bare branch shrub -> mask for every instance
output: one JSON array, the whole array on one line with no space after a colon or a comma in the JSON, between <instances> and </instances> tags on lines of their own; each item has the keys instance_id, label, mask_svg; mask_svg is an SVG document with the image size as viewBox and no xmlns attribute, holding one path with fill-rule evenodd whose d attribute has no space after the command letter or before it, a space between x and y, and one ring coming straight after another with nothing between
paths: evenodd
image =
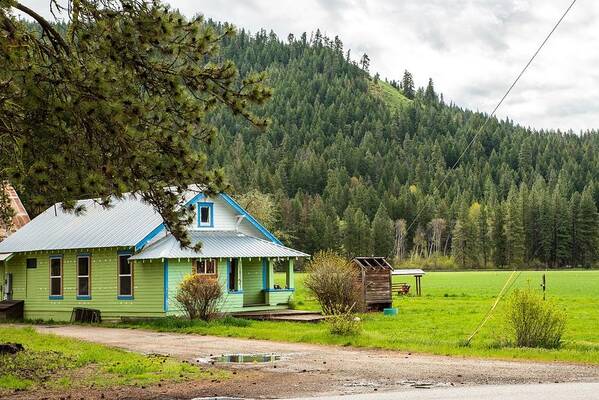
<instances>
[{"instance_id":1,"label":"bare branch shrub","mask_svg":"<svg viewBox=\"0 0 599 400\"><path fill-rule=\"evenodd\" d=\"M554 303L548 301L544 301L540 295L530 290L518 290L513 293L510 299L506 313L508 328L514 339L516 346L521 347L560 348L561 343L561 339L565 329L566 317L564 312L558 309Z\"/></svg>"},{"instance_id":2,"label":"bare branch shrub","mask_svg":"<svg viewBox=\"0 0 599 400\"><path fill-rule=\"evenodd\" d=\"M197 274L193 274L188 276L181 282L180 287L176 296L176 300L189 319L199 319L207 321L217 316L219 307L223 298L223 291L221 285L215 278Z\"/></svg>"},{"instance_id":3,"label":"bare branch shrub","mask_svg":"<svg viewBox=\"0 0 599 400\"><path fill-rule=\"evenodd\" d=\"M360 278L360 274L357 268L353 267L347 259L330 251L317 253L309 263L306 268L307 275L304 284L319 303L324 314L329 315L338 315L363 310L362 287Z\"/></svg>"}]
</instances>

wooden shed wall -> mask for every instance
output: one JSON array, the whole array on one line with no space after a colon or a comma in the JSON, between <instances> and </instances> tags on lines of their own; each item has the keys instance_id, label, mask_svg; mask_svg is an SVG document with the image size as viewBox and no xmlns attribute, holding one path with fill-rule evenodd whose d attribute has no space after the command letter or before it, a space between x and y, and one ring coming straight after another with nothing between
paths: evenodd
<instances>
[{"instance_id":1,"label":"wooden shed wall","mask_svg":"<svg viewBox=\"0 0 599 400\"><path fill-rule=\"evenodd\" d=\"M389 270L381 269L366 269L364 272L365 298L365 304L378 303L390 303L392 299L390 272Z\"/></svg>"}]
</instances>

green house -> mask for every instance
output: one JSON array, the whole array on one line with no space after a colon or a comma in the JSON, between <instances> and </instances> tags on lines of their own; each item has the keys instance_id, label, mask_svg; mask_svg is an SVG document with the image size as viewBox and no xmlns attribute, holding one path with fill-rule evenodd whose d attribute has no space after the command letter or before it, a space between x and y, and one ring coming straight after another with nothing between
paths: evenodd
<instances>
[{"instance_id":1,"label":"green house","mask_svg":"<svg viewBox=\"0 0 599 400\"><path fill-rule=\"evenodd\" d=\"M188 275L194 273L209 275L218 279L224 290L222 312L230 312L287 308L294 289L294 260L309 255L285 246L227 194L206 195L195 189L182 194L187 205L194 207L195 219L188 231L193 244L202 242L201 252L182 247L165 229L161 218L152 207L134 196L116 200L110 208L103 208L93 199L77 202L86 209L82 215L63 212L59 205L52 206L0 244L0 281L3 299L24 300L25 319L68 320L74 308L80 307L100 310L104 319L117 319L123 317L156 317L181 314L181 310L175 299L180 282ZM285 271L285 279L275 280L275 269Z\"/></svg>"}]
</instances>

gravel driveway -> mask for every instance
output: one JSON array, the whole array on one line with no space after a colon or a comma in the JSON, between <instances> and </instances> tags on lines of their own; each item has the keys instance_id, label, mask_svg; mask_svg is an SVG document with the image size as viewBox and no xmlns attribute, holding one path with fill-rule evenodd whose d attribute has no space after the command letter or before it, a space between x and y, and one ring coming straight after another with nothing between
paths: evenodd
<instances>
[{"instance_id":1,"label":"gravel driveway","mask_svg":"<svg viewBox=\"0 0 599 400\"><path fill-rule=\"evenodd\" d=\"M248 365L224 366L233 370L234 379L223 385L223 389L211 388L212 394L251 397L295 397L319 394L327 395L409 390L464 385L573 382L599 382L599 366L591 366L561 363L547 363L520 361L505 361L424 355L395 351L358 349L346 347L327 346L220 337L151 332L142 330L77 326L36 326L37 331L91 341L140 353L154 353L168 355L192 362L204 362L212 356L234 353L278 353L282 359L273 363Z\"/></svg>"}]
</instances>

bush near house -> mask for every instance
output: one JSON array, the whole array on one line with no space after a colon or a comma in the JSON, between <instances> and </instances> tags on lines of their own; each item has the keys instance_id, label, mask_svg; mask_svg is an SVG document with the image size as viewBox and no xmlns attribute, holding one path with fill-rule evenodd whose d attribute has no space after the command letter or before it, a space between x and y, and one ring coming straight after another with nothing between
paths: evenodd
<instances>
[{"instance_id":1,"label":"bush near house","mask_svg":"<svg viewBox=\"0 0 599 400\"><path fill-rule=\"evenodd\" d=\"M351 265L348 259L330 251L317 253L309 263L306 268L306 276L304 284L307 289L316 299L320 305L324 314L331 315L339 315L363 310L362 297L360 294L361 289L360 278L358 270Z\"/></svg>"},{"instance_id":2,"label":"bush near house","mask_svg":"<svg viewBox=\"0 0 599 400\"><path fill-rule=\"evenodd\" d=\"M198 274L193 274L188 276L182 281L178 292L176 296L176 300L189 319L200 319L206 321L213 319L218 315L218 310L223 298L223 293L222 288L218 281L214 278Z\"/></svg>"}]
</instances>

